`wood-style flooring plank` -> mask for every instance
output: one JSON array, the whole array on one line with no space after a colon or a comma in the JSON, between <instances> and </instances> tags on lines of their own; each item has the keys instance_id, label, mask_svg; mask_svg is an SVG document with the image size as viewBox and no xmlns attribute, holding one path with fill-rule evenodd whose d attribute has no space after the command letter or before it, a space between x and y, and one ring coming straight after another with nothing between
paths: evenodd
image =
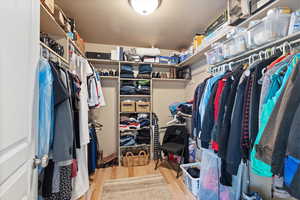
<instances>
[{"instance_id":1,"label":"wood-style flooring plank","mask_svg":"<svg viewBox=\"0 0 300 200\"><path fill-rule=\"evenodd\" d=\"M94 188L91 200L101 200L104 182L107 180L134 177L145 176L160 173L164 177L170 191L172 195L174 200L193 200L195 199L185 186L183 182L181 177L177 179L176 176L176 171L172 170L169 166L164 163L160 165L160 166L156 171L154 168L156 163L152 161L149 165L136 167L113 167L101 169L98 169L93 177L93 186ZM80 200L86 200L85 198Z\"/></svg>"}]
</instances>

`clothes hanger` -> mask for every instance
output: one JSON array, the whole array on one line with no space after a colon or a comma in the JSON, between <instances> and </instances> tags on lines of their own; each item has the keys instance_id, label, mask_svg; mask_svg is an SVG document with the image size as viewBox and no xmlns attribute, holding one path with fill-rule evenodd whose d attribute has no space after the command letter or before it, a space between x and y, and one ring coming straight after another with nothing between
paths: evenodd
<instances>
[{"instance_id":1,"label":"clothes hanger","mask_svg":"<svg viewBox=\"0 0 300 200\"><path fill-rule=\"evenodd\" d=\"M289 42L285 42L284 45L286 45L289 49L289 51L285 53L289 54L287 53L289 53L293 54L294 52L293 53L294 50L292 46Z\"/></svg>"},{"instance_id":2,"label":"clothes hanger","mask_svg":"<svg viewBox=\"0 0 300 200\"><path fill-rule=\"evenodd\" d=\"M259 60L262 61L264 60L263 55L264 55L264 51L260 51L258 55L259 55Z\"/></svg>"},{"instance_id":3,"label":"clothes hanger","mask_svg":"<svg viewBox=\"0 0 300 200\"><path fill-rule=\"evenodd\" d=\"M233 62L230 62L228 65L229 70L232 71L233 71L232 66Z\"/></svg>"}]
</instances>

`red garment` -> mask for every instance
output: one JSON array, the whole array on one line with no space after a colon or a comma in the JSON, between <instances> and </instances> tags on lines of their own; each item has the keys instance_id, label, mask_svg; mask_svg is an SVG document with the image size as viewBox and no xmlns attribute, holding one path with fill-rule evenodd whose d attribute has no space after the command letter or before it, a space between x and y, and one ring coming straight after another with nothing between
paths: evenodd
<instances>
[{"instance_id":1,"label":"red garment","mask_svg":"<svg viewBox=\"0 0 300 200\"><path fill-rule=\"evenodd\" d=\"M218 148L218 143L216 141L212 141L212 148L214 151L218 151L219 147Z\"/></svg>"},{"instance_id":2,"label":"red garment","mask_svg":"<svg viewBox=\"0 0 300 200\"><path fill-rule=\"evenodd\" d=\"M218 85L214 101L214 120L217 121L218 119L219 107L219 103L220 99L225 83L226 79L222 79L218 81Z\"/></svg>"},{"instance_id":3,"label":"red garment","mask_svg":"<svg viewBox=\"0 0 300 200\"><path fill-rule=\"evenodd\" d=\"M224 88L225 84L226 78L222 78L224 79L219 80L217 84L218 84L218 85L214 101L214 120L216 121L218 120L219 108L219 102L221 98L222 92ZM212 149L216 151L218 151L219 147L218 149L218 143L216 141L212 141Z\"/></svg>"},{"instance_id":4,"label":"red garment","mask_svg":"<svg viewBox=\"0 0 300 200\"><path fill-rule=\"evenodd\" d=\"M72 163L72 167L71 176L73 178L77 176L78 170L78 165L77 160L73 159Z\"/></svg>"},{"instance_id":5,"label":"red garment","mask_svg":"<svg viewBox=\"0 0 300 200\"><path fill-rule=\"evenodd\" d=\"M287 56L287 55L291 55L289 54L285 55L284 55L278 58L274 61L268 66L267 65L267 70L271 69L273 67L278 63L285 59Z\"/></svg>"}]
</instances>

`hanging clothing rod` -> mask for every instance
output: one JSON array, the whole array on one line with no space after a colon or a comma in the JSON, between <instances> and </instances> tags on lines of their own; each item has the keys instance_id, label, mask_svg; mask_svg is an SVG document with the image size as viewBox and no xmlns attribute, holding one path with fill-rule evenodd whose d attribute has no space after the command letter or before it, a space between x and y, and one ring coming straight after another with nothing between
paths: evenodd
<instances>
[{"instance_id":1,"label":"hanging clothing rod","mask_svg":"<svg viewBox=\"0 0 300 200\"><path fill-rule=\"evenodd\" d=\"M215 65L210 67L209 69L209 73L217 72L220 71L220 68L225 68L224 65L234 65L242 63L249 60L253 59L258 56L262 56L263 53L265 55L273 51L280 50L285 51L285 49L286 45L291 48L299 45L297 44L300 43L300 33L297 33L281 39L262 46L255 49L250 50L240 55L224 61Z\"/></svg>"},{"instance_id":2,"label":"hanging clothing rod","mask_svg":"<svg viewBox=\"0 0 300 200\"><path fill-rule=\"evenodd\" d=\"M68 64L66 60L62 59L60 55L59 55L55 52L49 47L45 44L41 42L40 43L40 56L45 57L43 54L45 52L47 53L46 58L46 59L50 59L51 55L52 56L56 57L56 59L67 65Z\"/></svg>"}]
</instances>

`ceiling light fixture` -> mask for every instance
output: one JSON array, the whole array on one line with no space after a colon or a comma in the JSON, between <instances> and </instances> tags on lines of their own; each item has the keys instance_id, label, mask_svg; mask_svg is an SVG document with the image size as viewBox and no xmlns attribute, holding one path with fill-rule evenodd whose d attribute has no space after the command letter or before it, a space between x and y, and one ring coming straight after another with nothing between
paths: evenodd
<instances>
[{"instance_id":1,"label":"ceiling light fixture","mask_svg":"<svg viewBox=\"0 0 300 200\"><path fill-rule=\"evenodd\" d=\"M160 5L162 0L128 0L129 3L134 10L138 13L142 15L148 15L154 12Z\"/></svg>"}]
</instances>

